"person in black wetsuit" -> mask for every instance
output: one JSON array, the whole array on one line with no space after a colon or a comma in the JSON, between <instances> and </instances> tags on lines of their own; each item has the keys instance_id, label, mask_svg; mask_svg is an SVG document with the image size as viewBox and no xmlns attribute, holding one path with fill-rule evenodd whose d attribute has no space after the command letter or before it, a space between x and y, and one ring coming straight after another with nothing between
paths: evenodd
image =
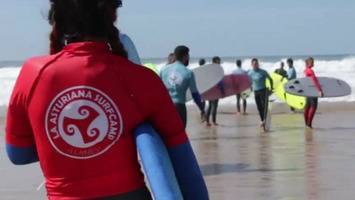
<instances>
[{"instance_id":1,"label":"person in black wetsuit","mask_svg":"<svg viewBox=\"0 0 355 200\"><path fill-rule=\"evenodd\" d=\"M246 111L247 107L247 101L246 99L242 99L242 95L243 94L237 94L236 96L237 102L237 106L236 104L237 110L237 114L241 114L241 104L240 106L241 99L243 102L243 115L246 115L247 113ZM236 69L231 73L236 75L240 75L244 74L247 75L247 71L243 70L242 67L242 61L240 60L238 60L236 61L237 69Z\"/></svg>"},{"instance_id":2,"label":"person in black wetsuit","mask_svg":"<svg viewBox=\"0 0 355 200\"><path fill-rule=\"evenodd\" d=\"M286 70L284 69L285 65L285 63L283 62L280 63L280 68L276 69L275 72L276 73L287 79L288 79L288 74Z\"/></svg>"},{"instance_id":3,"label":"person in black wetsuit","mask_svg":"<svg viewBox=\"0 0 355 200\"><path fill-rule=\"evenodd\" d=\"M202 57L199 61L199 67L201 67L205 65L206 64L206 60L203 58ZM201 112L201 123L205 122L206 120L206 118L205 113ZM203 100L203 103L202 101L204 108L206 104L206 103L207 102Z\"/></svg>"},{"instance_id":4,"label":"person in black wetsuit","mask_svg":"<svg viewBox=\"0 0 355 200\"><path fill-rule=\"evenodd\" d=\"M258 59L254 58L252 60L252 69L248 73L249 76L252 81L252 87L254 92L255 100L260 117L261 123L260 127L264 129L265 132L266 130L266 118L268 111L269 95L272 90L273 92L273 81L268 72L260 68ZM269 81L271 86L271 90L268 90L266 86L266 82L267 78Z\"/></svg>"},{"instance_id":5,"label":"person in black wetsuit","mask_svg":"<svg viewBox=\"0 0 355 200\"><path fill-rule=\"evenodd\" d=\"M210 118L212 113L212 118L213 125L218 126L217 119L217 113L219 100L217 99L218 100L209 101L209 105L207 110L206 119L207 126L210 127L212 124L210 122ZM221 58L216 56L217 57L213 57L212 62L214 64L220 65L221 63ZM221 86L222 91L223 90L223 86Z\"/></svg>"}]
</instances>

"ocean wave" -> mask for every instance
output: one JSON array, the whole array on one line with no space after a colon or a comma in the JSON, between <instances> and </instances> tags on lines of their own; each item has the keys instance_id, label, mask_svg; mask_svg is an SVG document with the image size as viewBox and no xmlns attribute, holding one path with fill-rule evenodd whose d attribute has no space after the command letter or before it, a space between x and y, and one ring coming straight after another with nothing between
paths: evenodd
<instances>
[{"instance_id":1,"label":"ocean wave","mask_svg":"<svg viewBox=\"0 0 355 200\"><path fill-rule=\"evenodd\" d=\"M338 78L343 80L349 83L354 90L355 88L355 79L352 77L355 77L355 57L348 57L343 59L335 60L317 60L315 64L316 65L315 70L318 76L325 76ZM6 107L10 98L11 92L14 86L15 82L20 70L20 67L16 67L11 65L12 66L0 67L0 83L1 87L0 94L0 107ZM274 71L275 69L279 67L281 61L285 62L286 58L280 60L277 62L264 62L260 59L261 67L270 72ZM223 62L222 65L225 71L225 75L231 73L236 67L235 63L227 60L228 61ZM303 76L304 65L304 61L300 59L294 61L299 77ZM334 102L335 101L355 101L355 94L347 97L327 99L323 99L322 101ZM224 104L235 104L235 97L231 97L222 100L221 103ZM251 60L246 58L243 62L243 68L247 70L251 68ZM198 67L198 62L193 62L190 66L191 69ZM166 64L162 63L155 63L158 65L158 69L162 68ZM0 112L0 117L4 114Z\"/></svg>"}]
</instances>

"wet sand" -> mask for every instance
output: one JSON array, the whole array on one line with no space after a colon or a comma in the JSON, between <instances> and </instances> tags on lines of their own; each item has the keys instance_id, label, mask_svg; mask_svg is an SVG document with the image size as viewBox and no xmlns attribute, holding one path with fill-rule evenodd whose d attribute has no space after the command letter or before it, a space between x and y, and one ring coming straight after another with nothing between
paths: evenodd
<instances>
[{"instance_id":1,"label":"wet sand","mask_svg":"<svg viewBox=\"0 0 355 200\"><path fill-rule=\"evenodd\" d=\"M262 133L258 127L258 117L254 107L250 107L248 116L236 116L234 106L221 106L219 117L220 127L207 128L199 122L198 114L194 107L189 107L189 117L188 132L202 169L209 189L211 199L224 200L244 199L249 200L315 200L352 199L355 194L355 180L352 175L355 168L355 123L354 119L355 113L355 105L347 103L322 103L314 124L316 128L312 131L304 129L302 114L291 114L286 106L280 105L273 105L272 131L266 134ZM0 139L0 199L45 199L44 187L39 192L35 190L43 179L38 164L16 167L10 164L5 155L3 139ZM4 130L2 118L0 125L0 132Z\"/></svg>"}]
</instances>

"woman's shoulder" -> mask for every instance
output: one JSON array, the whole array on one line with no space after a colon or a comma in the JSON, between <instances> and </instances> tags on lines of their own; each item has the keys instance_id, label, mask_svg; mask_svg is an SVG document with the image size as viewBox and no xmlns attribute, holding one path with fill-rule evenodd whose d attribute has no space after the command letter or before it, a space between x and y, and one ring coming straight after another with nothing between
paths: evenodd
<instances>
[{"instance_id":1,"label":"woman's shoulder","mask_svg":"<svg viewBox=\"0 0 355 200\"><path fill-rule=\"evenodd\" d=\"M23 94L25 96L29 94L32 87L33 87L36 80L39 77L42 70L45 66L53 60L53 56L37 56L26 60L22 66L20 73L17 79L16 87L16 91L13 92L15 92Z\"/></svg>"},{"instance_id":2,"label":"woman's shoulder","mask_svg":"<svg viewBox=\"0 0 355 200\"><path fill-rule=\"evenodd\" d=\"M22 75L20 76L26 80L29 80L36 79L44 67L45 68L49 64L55 60L55 58L59 55L45 55L43 56L38 56L27 59L22 66L20 75Z\"/></svg>"},{"instance_id":3,"label":"woman's shoulder","mask_svg":"<svg viewBox=\"0 0 355 200\"><path fill-rule=\"evenodd\" d=\"M54 55L46 55L38 56L27 59L24 63L22 67L23 70L28 70L39 71L44 67L56 59L59 56L56 54Z\"/></svg>"}]
</instances>

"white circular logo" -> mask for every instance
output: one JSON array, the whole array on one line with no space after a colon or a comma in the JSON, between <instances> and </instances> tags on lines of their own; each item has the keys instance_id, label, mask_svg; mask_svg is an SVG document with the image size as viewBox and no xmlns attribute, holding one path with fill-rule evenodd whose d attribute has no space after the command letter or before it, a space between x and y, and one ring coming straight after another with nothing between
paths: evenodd
<instances>
[{"instance_id":1,"label":"white circular logo","mask_svg":"<svg viewBox=\"0 0 355 200\"><path fill-rule=\"evenodd\" d=\"M100 155L112 147L118 140L122 133L123 127L121 115L116 105L106 94L99 90L88 86L80 86L76 87L70 88L62 92L53 99L46 113L46 132L52 146L61 154L75 159L89 159Z\"/></svg>"},{"instance_id":2,"label":"white circular logo","mask_svg":"<svg viewBox=\"0 0 355 200\"><path fill-rule=\"evenodd\" d=\"M183 79L181 75L181 74L175 71L174 71L170 73L168 77L168 81L171 86L178 86L182 84L183 80Z\"/></svg>"}]
</instances>

